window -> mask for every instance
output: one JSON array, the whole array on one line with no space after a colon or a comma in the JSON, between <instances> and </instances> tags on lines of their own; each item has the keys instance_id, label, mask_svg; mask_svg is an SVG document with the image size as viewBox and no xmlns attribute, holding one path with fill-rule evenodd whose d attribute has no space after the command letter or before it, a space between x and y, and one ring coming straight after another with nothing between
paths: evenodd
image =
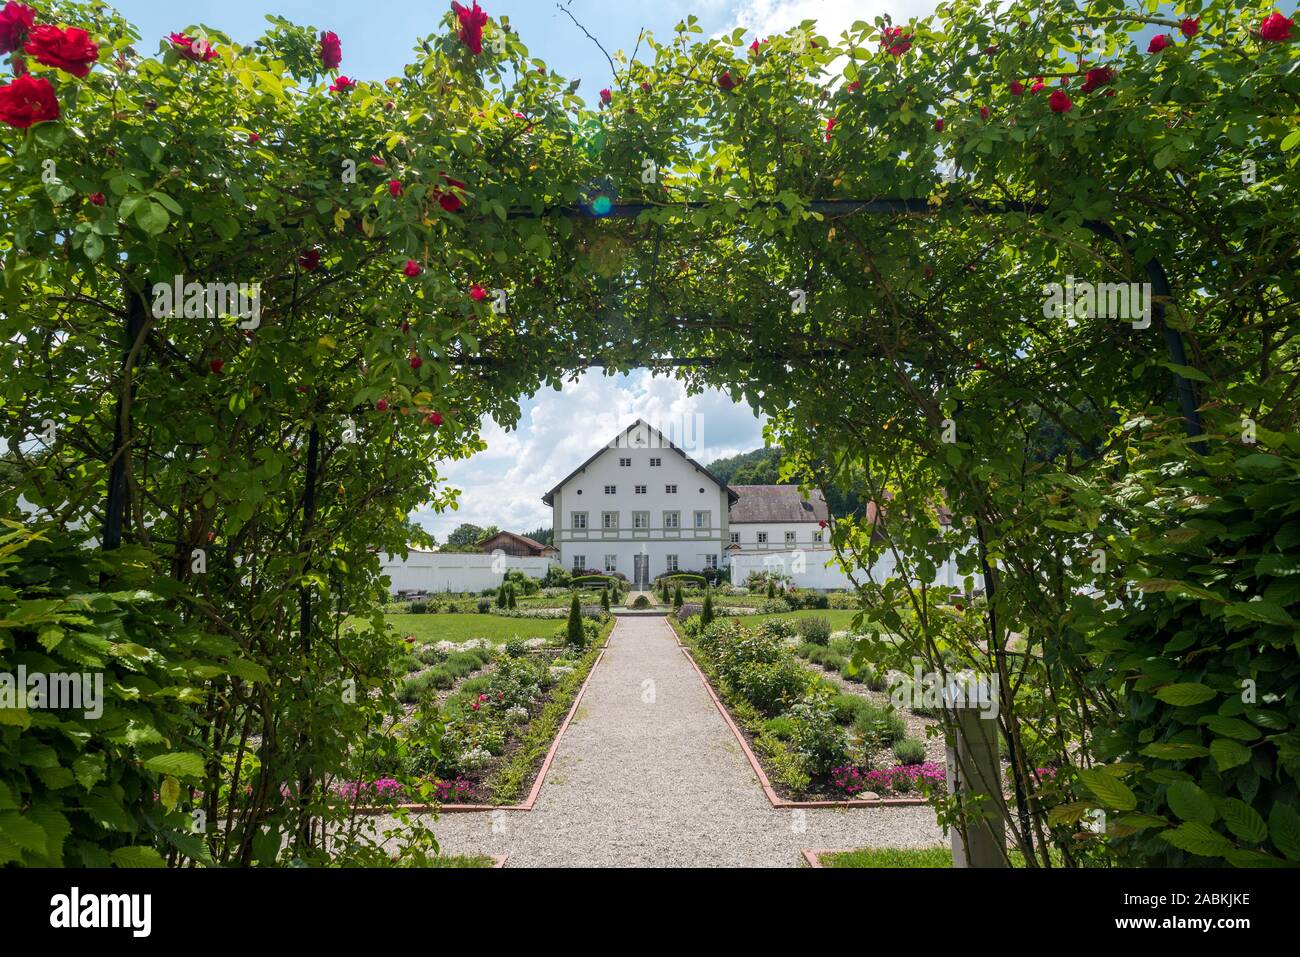
<instances>
[{"instance_id":1,"label":"window","mask_svg":"<svg viewBox=\"0 0 1300 957\"><path fill-rule=\"evenodd\" d=\"M674 572L678 571L678 556L675 554L668 554L666 557L666 570L670 572Z\"/></svg>"},{"instance_id":2,"label":"window","mask_svg":"<svg viewBox=\"0 0 1300 957\"><path fill-rule=\"evenodd\" d=\"M649 519L650 513L646 511L638 511L633 512L634 526L635 529L649 529Z\"/></svg>"},{"instance_id":3,"label":"window","mask_svg":"<svg viewBox=\"0 0 1300 957\"><path fill-rule=\"evenodd\" d=\"M632 463L630 458L620 457L619 462L619 467L630 467Z\"/></svg>"},{"instance_id":4,"label":"window","mask_svg":"<svg viewBox=\"0 0 1300 957\"><path fill-rule=\"evenodd\" d=\"M605 494L609 495L616 494L616 485L605 485L604 490Z\"/></svg>"},{"instance_id":5,"label":"window","mask_svg":"<svg viewBox=\"0 0 1300 957\"><path fill-rule=\"evenodd\" d=\"M791 546L796 543L796 533L793 531L785 531L785 544Z\"/></svg>"},{"instance_id":6,"label":"window","mask_svg":"<svg viewBox=\"0 0 1300 957\"><path fill-rule=\"evenodd\" d=\"M765 532L757 532L757 544L766 544L768 540L768 534Z\"/></svg>"},{"instance_id":7,"label":"window","mask_svg":"<svg viewBox=\"0 0 1300 957\"><path fill-rule=\"evenodd\" d=\"M680 513L675 511L666 511L663 513L664 521L664 529L680 529Z\"/></svg>"},{"instance_id":8,"label":"window","mask_svg":"<svg viewBox=\"0 0 1300 957\"><path fill-rule=\"evenodd\" d=\"M602 529L617 529L619 526L618 518L619 512L608 512L602 512Z\"/></svg>"},{"instance_id":9,"label":"window","mask_svg":"<svg viewBox=\"0 0 1300 957\"><path fill-rule=\"evenodd\" d=\"M573 555L573 571L584 571L586 568L586 562L585 555Z\"/></svg>"},{"instance_id":10,"label":"window","mask_svg":"<svg viewBox=\"0 0 1300 957\"><path fill-rule=\"evenodd\" d=\"M649 463L651 467L660 467L662 463L662 459L658 457L650 457Z\"/></svg>"},{"instance_id":11,"label":"window","mask_svg":"<svg viewBox=\"0 0 1300 957\"><path fill-rule=\"evenodd\" d=\"M639 495L643 495L647 493L647 485L636 485L634 488L634 493Z\"/></svg>"},{"instance_id":12,"label":"window","mask_svg":"<svg viewBox=\"0 0 1300 957\"><path fill-rule=\"evenodd\" d=\"M588 517L586 512L573 512L571 515L571 528L577 530L584 530L588 528Z\"/></svg>"},{"instance_id":13,"label":"window","mask_svg":"<svg viewBox=\"0 0 1300 957\"><path fill-rule=\"evenodd\" d=\"M711 512L706 510L698 510L694 512L694 529L709 529L711 526Z\"/></svg>"},{"instance_id":14,"label":"window","mask_svg":"<svg viewBox=\"0 0 1300 957\"><path fill-rule=\"evenodd\" d=\"M822 543L824 540L823 532L819 530L813 533L813 543Z\"/></svg>"},{"instance_id":15,"label":"window","mask_svg":"<svg viewBox=\"0 0 1300 957\"><path fill-rule=\"evenodd\" d=\"M705 556L705 569L716 570L718 567L718 556L715 554Z\"/></svg>"},{"instance_id":16,"label":"window","mask_svg":"<svg viewBox=\"0 0 1300 957\"><path fill-rule=\"evenodd\" d=\"M730 542L734 544L739 544L740 540L740 534L733 531L730 535Z\"/></svg>"},{"instance_id":17,"label":"window","mask_svg":"<svg viewBox=\"0 0 1300 957\"><path fill-rule=\"evenodd\" d=\"M665 490L666 494L677 494L677 485L673 484L665 485Z\"/></svg>"},{"instance_id":18,"label":"window","mask_svg":"<svg viewBox=\"0 0 1300 957\"><path fill-rule=\"evenodd\" d=\"M606 572L613 572L617 571L617 556L612 554L606 554L604 566Z\"/></svg>"}]
</instances>

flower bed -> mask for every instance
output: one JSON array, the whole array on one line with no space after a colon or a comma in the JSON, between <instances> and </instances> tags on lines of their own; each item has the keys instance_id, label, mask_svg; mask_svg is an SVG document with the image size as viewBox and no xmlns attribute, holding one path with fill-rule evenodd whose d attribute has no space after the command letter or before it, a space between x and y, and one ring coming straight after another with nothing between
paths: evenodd
<instances>
[{"instance_id":1,"label":"flower bed","mask_svg":"<svg viewBox=\"0 0 1300 957\"><path fill-rule=\"evenodd\" d=\"M899 772L890 751L902 737L901 723L891 710L857 697L842 695L825 677L799 663L781 632L781 626L748 628L734 620L718 620L702 631L695 617L683 623L669 619L744 735L778 796L786 801L843 800L870 793L913 794L933 780L928 770ZM889 754L888 772L869 770ZM877 774L869 784L867 774Z\"/></svg>"},{"instance_id":2,"label":"flower bed","mask_svg":"<svg viewBox=\"0 0 1300 957\"><path fill-rule=\"evenodd\" d=\"M543 646L538 640L510 642L494 658L488 673L460 682L440 705L433 695L422 697L408 717L377 742L370 777L337 785L336 794L360 806L436 802L443 804L509 804L519 799L536 775L541 762L599 654L614 620L586 621L586 641L582 647L566 646L564 628Z\"/></svg>"}]
</instances>

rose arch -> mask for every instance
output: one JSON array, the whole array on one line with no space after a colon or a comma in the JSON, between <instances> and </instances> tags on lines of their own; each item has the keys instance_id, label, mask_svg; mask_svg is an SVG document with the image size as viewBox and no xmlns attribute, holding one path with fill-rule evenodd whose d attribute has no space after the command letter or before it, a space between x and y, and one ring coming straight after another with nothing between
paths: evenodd
<instances>
[{"instance_id":1,"label":"rose arch","mask_svg":"<svg viewBox=\"0 0 1300 957\"><path fill-rule=\"evenodd\" d=\"M92 727L8 714L0 723L0 804L40 830L0 843L0 854L27 863L267 863L288 846L309 859L347 816L323 785L387 742L377 731L396 705L377 551L400 552L419 537L408 512L453 501L437 463L479 451L482 416L516 422L519 398L590 367L654 369L727 390L767 414L790 478L847 488L887 509L835 520L831 542L861 587L860 662L998 675L1002 739L1012 771L1000 815L1029 864L1123 862L1271 864L1299 858L1296 616L1300 614L1296 394L1300 73L1291 20L1261 2L1185 3L1171 20L1104 2L955 2L925 20L861 22L832 37L810 22L776 37L704 36L692 18L614 62L615 80L588 105L499 18L455 4L400 76L379 84L346 77L346 38L277 20L251 45L191 25L158 42L96 4L8 2L0 13L0 45L14 76L0 87L0 315L4 336L0 655L7 667L100 668L110 676L106 716ZM986 586L973 602L927 583L948 553ZM880 583L862 574L886 550L903 573ZM1109 830L1080 837L1080 820L1100 807ZM936 796L943 821L974 813ZM221 824L194 837L195 813Z\"/></svg>"}]
</instances>

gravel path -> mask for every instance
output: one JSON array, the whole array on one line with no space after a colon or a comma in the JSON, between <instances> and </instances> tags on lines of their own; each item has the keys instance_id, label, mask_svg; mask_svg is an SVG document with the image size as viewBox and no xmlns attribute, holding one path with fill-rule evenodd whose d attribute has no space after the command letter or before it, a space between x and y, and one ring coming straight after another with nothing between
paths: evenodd
<instances>
[{"instance_id":1,"label":"gravel path","mask_svg":"<svg viewBox=\"0 0 1300 957\"><path fill-rule=\"evenodd\" d=\"M446 853L510 854L508 866L798 866L801 848L914 847L945 843L929 807L780 810L769 805L736 741L676 643L675 634L661 617L619 617L603 660L598 665L532 811L447 814L433 825ZM380 819L378 828L392 827L392 819Z\"/></svg>"}]
</instances>

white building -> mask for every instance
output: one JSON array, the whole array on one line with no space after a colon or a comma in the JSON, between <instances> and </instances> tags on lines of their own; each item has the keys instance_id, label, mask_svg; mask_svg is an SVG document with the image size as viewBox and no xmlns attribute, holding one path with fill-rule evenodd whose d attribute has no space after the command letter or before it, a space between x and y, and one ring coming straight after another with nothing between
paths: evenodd
<instances>
[{"instance_id":1,"label":"white building","mask_svg":"<svg viewBox=\"0 0 1300 957\"><path fill-rule=\"evenodd\" d=\"M554 543L563 566L572 571L619 572L636 584L646 584L665 572L724 568L732 554L773 552L822 547L829 515L824 497L817 491L807 501L794 486L727 486L669 441L660 431L638 419L542 497L553 510Z\"/></svg>"}]
</instances>

